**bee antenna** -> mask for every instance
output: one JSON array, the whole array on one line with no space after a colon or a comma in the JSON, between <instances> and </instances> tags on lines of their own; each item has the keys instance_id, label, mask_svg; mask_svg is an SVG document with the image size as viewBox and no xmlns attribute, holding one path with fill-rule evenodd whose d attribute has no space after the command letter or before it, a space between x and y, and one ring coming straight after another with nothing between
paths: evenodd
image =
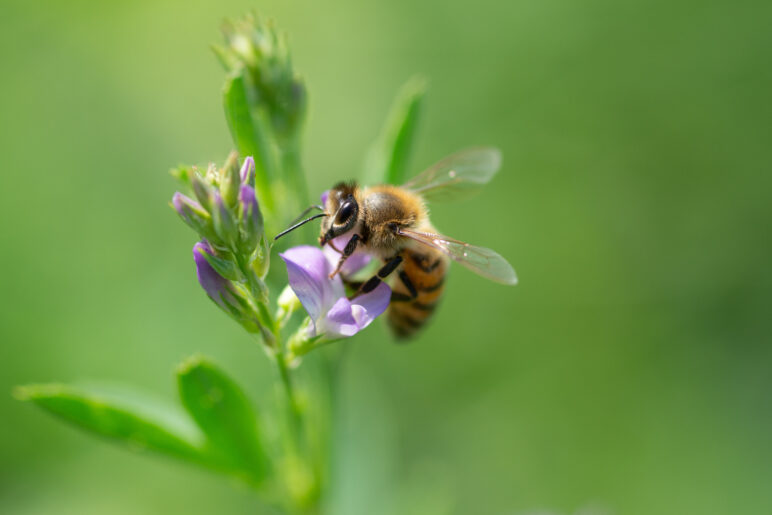
<instances>
[{"instance_id":1,"label":"bee antenna","mask_svg":"<svg viewBox=\"0 0 772 515\"><path fill-rule=\"evenodd\" d=\"M326 213L319 213L297 223L288 228L280 233L276 237L275 235L274 241L278 240L281 237L296 229L313 220L317 219L321 217L330 216Z\"/></svg>"}]
</instances>

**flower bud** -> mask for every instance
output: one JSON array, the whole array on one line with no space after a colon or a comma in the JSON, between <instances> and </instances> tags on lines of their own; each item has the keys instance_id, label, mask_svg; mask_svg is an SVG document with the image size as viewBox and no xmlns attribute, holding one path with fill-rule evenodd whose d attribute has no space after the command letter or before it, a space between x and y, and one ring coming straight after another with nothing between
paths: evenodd
<instances>
[{"instance_id":1,"label":"flower bud","mask_svg":"<svg viewBox=\"0 0 772 515\"><path fill-rule=\"evenodd\" d=\"M234 208L238 200L239 190L241 181L238 163L238 156L236 152L232 152L228 157L221 171L220 186L220 192L225 203L230 208Z\"/></svg>"},{"instance_id":2,"label":"flower bud","mask_svg":"<svg viewBox=\"0 0 772 515\"><path fill-rule=\"evenodd\" d=\"M172 205L184 222L201 236L215 243L219 244L221 240L214 231L212 220L209 214L200 204L179 192L175 192L172 201Z\"/></svg>"},{"instance_id":3,"label":"flower bud","mask_svg":"<svg viewBox=\"0 0 772 515\"><path fill-rule=\"evenodd\" d=\"M248 331L252 333L260 333L260 326L255 313L245 295L230 281L221 276L210 264L210 258L215 257L214 251L207 241L203 241L195 244L193 248L193 254L199 282L209 298L217 304L220 308L237 321Z\"/></svg>"},{"instance_id":4,"label":"flower bud","mask_svg":"<svg viewBox=\"0 0 772 515\"><path fill-rule=\"evenodd\" d=\"M228 22L222 27L227 45L214 48L216 53L228 71L244 69L249 77L261 107L266 108L271 128L276 136L284 138L297 134L304 119L307 101L305 85L294 70L285 38L276 29L272 23L264 21L253 16L248 16L243 20Z\"/></svg>"},{"instance_id":5,"label":"flower bud","mask_svg":"<svg viewBox=\"0 0 772 515\"><path fill-rule=\"evenodd\" d=\"M189 175L190 184L199 203L207 210L211 210L210 197L212 193L212 189L201 177L194 169Z\"/></svg>"},{"instance_id":6,"label":"flower bud","mask_svg":"<svg viewBox=\"0 0 772 515\"><path fill-rule=\"evenodd\" d=\"M239 219L241 227L241 231L240 248L246 253L251 254L254 250L264 233L264 227L262 215L260 211L255 191L251 186L246 185L242 185L240 189L239 198Z\"/></svg>"},{"instance_id":7,"label":"flower bud","mask_svg":"<svg viewBox=\"0 0 772 515\"><path fill-rule=\"evenodd\" d=\"M248 186L255 187L255 162L253 156L247 156L244 161L240 173L241 183Z\"/></svg>"},{"instance_id":8,"label":"flower bud","mask_svg":"<svg viewBox=\"0 0 772 515\"><path fill-rule=\"evenodd\" d=\"M212 197L212 219L215 231L218 237L227 244L231 246L238 241L238 230L233 216L223 200L219 192L214 191Z\"/></svg>"},{"instance_id":9,"label":"flower bud","mask_svg":"<svg viewBox=\"0 0 772 515\"><path fill-rule=\"evenodd\" d=\"M289 315L302 306L298 298L289 284L282 291L277 301L277 305L279 309L279 316L276 318L281 319Z\"/></svg>"}]
</instances>

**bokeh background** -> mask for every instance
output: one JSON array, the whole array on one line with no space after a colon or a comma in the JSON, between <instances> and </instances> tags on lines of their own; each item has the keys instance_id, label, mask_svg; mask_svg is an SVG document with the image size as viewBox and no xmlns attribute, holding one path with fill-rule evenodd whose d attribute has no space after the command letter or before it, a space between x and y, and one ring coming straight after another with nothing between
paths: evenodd
<instances>
[{"instance_id":1,"label":"bokeh background","mask_svg":"<svg viewBox=\"0 0 772 515\"><path fill-rule=\"evenodd\" d=\"M431 327L410 346L394 346L381 323L350 343L342 376L339 513L573 514L771 514L772 444L771 252L772 6L769 2L558 0L261 2L229 1L51 2L4 0L0 6L2 180L0 184L0 513L20 514L260 513L260 504L248 490L228 480L160 458L135 455L80 433L10 396L13 385L37 381L114 380L173 399L173 366L197 350L217 360L260 400L274 381L274 371L244 333L213 307L196 285L190 251L195 237L166 205L175 186L167 171L173 164L222 161L231 147L219 97L223 74L207 45L219 41L219 21L255 8L275 19L289 33L296 66L307 79L311 99L304 158L312 192L320 192L337 179L356 177L398 87L417 71L429 78L431 86L412 164L416 171L460 147L491 143L503 149L506 164L491 188L471 202L434 207L435 224L451 235L497 249L514 263L522 282L515 288L501 287L454 267L443 306Z\"/></svg>"}]
</instances>

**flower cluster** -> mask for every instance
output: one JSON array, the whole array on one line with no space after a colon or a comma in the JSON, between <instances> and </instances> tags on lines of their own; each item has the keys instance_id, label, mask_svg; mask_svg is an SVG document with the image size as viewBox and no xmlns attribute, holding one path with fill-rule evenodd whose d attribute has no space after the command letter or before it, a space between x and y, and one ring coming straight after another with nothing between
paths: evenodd
<instances>
[{"instance_id":1,"label":"flower cluster","mask_svg":"<svg viewBox=\"0 0 772 515\"><path fill-rule=\"evenodd\" d=\"M306 91L304 83L293 70L290 55L285 37L277 31L270 20L263 20L254 15L248 15L243 19L224 22L222 29L227 45L213 47L224 67L231 73L240 73L241 69L247 71L246 77L257 96L256 101L267 110L274 133L281 138L288 137L302 121L306 110Z\"/></svg>"},{"instance_id":2,"label":"flower cluster","mask_svg":"<svg viewBox=\"0 0 772 515\"><path fill-rule=\"evenodd\" d=\"M261 334L268 345L274 344L273 323L262 313L267 310L268 292L264 280L269 264L269 245L265 235L262 216L254 187L254 160L248 156L239 168L237 155L233 152L220 169L211 163L203 176L195 167L178 171L177 177L192 190L195 199L177 191L172 198L172 205L183 221L203 239L194 245L193 251L199 282L207 294L219 307L251 333Z\"/></svg>"},{"instance_id":3,"label":"flower cluster","mask_svg":"<svg viewBox=\"0 0 772 515\"><path fill-rule=\"evenodd\" d=\"M202 239L193 246L193 253L199 283L211 300L249 332L261 335L268 347L274 347L281 328L292 314L297 300L309 316L285 345L289 362L320 345L351 336L365 328L388 307L391 295L390 287L383 282L372 291L349 299L342 280L355 274L368 264L370 256L360 251L352 255L334 277L330 277L340 257L335 248L343 246L350 235L341 236L322 249L305 245L291 248L280 255L287 267L289 290L279 298L277 316L270 317L268 288L265 281L270 261L270 246L264 231L263 219L254 187L254 160L248 156L239 168L237 155L233 152L220 169L211 164L203 175L195 167L175 171L176 175L192 192L195 199L176 191L171 204L184 222L198 233Z\"/></svg>"}]
</instances>

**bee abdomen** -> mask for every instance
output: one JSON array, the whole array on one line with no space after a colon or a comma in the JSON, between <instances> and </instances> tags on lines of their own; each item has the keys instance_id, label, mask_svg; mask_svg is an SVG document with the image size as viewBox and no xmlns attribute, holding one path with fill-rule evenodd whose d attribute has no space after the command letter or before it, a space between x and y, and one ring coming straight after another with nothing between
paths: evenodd
<instances>
[{"instance_id":1,"label":"bee abdomen","mask_svg":"<svg viewBox=\"0 0 772 515\"><path fill-rule=\"evenodd\" d=\"M441 254L434 252L418 253L412 250L404 250L403 255L403 263L392 285L392 300L388 312L388 320L393 333L400 339L411 337L426 324L433 314L438 306L444 289L444 281L447 268L447 259Z\"/></svg>"}]
</instances>

